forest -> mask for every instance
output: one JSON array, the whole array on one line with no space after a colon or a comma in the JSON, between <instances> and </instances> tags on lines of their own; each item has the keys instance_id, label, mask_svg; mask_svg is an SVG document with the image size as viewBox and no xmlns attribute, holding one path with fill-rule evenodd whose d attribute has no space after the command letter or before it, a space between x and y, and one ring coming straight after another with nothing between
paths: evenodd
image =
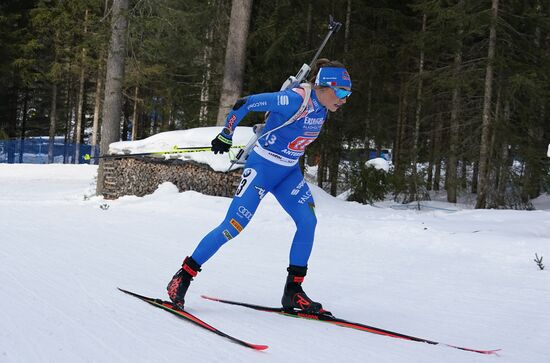
<instances>
[{"instance_id":1,"label":"forest","mask_svg":"<svg viewBox=\"0 0 550 363\"><path fill-rule=\"evenodd\" d=\"M37 136L49 137L51 149L56 136L76 146L73 160L80 161L78 144L86 144L104 154L110 142L142 139L163 131L222 125L228 109L237 98L248 94L277 91L287 77L296 73L304 63L309 63L326 34L330 14L343 26L329 41L320 56L345 63L353 80L353 93L343 110L331 115L320 138L308 148L305 163L317 165L317 184L333 195L351 187L350 199L369 204L390 194L399 202L424 201L432 191L444 191L449 202L456 203L461 194L475 194L475 208L532 209L531 200L550 191L550 161L545 155L550 138L550 2L541 0L302 0L2 0L0 8L0 140L22 141ZM391 154L392 167L388 173L364 166L370 154ZM241 125L249 126L262 121L261 115L251 115Z\"/></svg>"}]
</instances>

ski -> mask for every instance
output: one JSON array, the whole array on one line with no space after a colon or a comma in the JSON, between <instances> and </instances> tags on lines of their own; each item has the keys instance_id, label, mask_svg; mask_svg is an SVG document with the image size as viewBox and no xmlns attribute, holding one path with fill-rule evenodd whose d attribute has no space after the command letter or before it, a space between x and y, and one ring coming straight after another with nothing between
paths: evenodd
<instances>
[{"instance_id":1,"label":"ski","mask_svg":"<svg viewBox=\"0 0 550 363\"><path fill-rule=\"evenodd\" d=\"M212 332L218 335L228 339L233 342L246 347L257 350L264 350L268 348L268 346L249 343L245 341L236 338L223 332L198 318L194 315L184 310L182 310L174 306L171 302L144 296L119 288L117 289L124 293L133 296L154 306L169 312L198 326L204 329Z\"/></svg>"},{"instance_id":2,"label":"ski","mask_svg":"<svg viewBox=\"0 0 550 363\"><path fill-rule=\"evenodd\" d=\"M202 295L201 297L205 299L222 303L239 306L261 311L274 313L286 316L312 320L320 321L343 327L350 328L384 336L435 345L441 345L461 350L483 354L493 354L498 355L497 353L501 349L491 350L481 350L457 346L416 337L396 332L359 323L349 321L335 317L329 314L313 314L300 311L290 311L277 307L271 307L256 305L252 304L221 299Z\"/></svg>"},{"instance_id":3,"label":"ski","mask_svg":"<svg viewBox=\"0 0 550 363\"><path fill-rule=\"evenodd\" d=\"M157 151L138 153L132 153L126 152L122 154L110 154L99 156L93 156L93 157L89 154L85 154L83 157L84 160L88 161L92 159L115 159L124 158L147 157L163 157L168 156L174 154L191 153L198 152L207 152L212 150L211 146L195 147L179 147L175 146L171 149L166 151ZM241 149L245 147L244 145L235 145L230 147L233 149Z\"/></svg>"}]
</instances>

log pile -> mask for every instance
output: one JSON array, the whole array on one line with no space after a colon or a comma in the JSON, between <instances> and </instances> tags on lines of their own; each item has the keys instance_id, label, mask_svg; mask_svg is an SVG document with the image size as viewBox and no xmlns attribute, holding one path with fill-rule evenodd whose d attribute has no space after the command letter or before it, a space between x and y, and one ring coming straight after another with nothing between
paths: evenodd
<instances>
[{"instance_id":1,"label":"log pile","mask_svg":"<svg viewBox=\"0 0 550 363\"><path fill-rule=\"evenodd\" d=\"M177 186L180 192L192 190L208 195L229 197L233 196L240 179L242 168L228 173L214 171L210 166L192 161L155 159L153 158L125 157L109 159L104 161L105 179L105 186L103 195L105 199L116 199L125 195L134 195L139 197L153 193L163 182L170 182Z\"/></svg>"}]
</instances>

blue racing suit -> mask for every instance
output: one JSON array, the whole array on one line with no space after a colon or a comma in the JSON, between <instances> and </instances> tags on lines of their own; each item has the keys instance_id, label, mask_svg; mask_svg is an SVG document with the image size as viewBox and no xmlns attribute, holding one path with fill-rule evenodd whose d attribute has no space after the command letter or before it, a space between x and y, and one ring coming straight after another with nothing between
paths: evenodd
<instances>
[{"instance_id":1,"label":"blue racing suit","mask_svg":"<svg viewBox=\"0 0 550 363\"><path fill-rule=\"evenodd\" d=\"M304 153L305 147L317 138L327 115L327 109L319 103L313 90L306 109L294 122L280 129L270 132L294 116L303 103L305 92L301 87L277 92L252 95L237 101L232 111L228 114L225 127L232 131L248 112L270 112L263 131L265 135L258 140L245 165L240 182L228 211L222 223L203 238L193 253L192 258L201 266L225 243L239 234L249 223L262 199L268 192L272 193L287 213L291 216L297 227L290 252L290 265L306 266L312 249L316 223L313 197L299 167L298 160Z\"/></svg>"}]
</instances>

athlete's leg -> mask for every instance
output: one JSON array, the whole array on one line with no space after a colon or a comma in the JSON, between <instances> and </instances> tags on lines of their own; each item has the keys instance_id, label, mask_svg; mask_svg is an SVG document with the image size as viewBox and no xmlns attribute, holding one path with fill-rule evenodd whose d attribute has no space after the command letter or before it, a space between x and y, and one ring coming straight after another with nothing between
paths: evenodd
<instances>
[{"instance_id":1,"label":"athlete's leg","mask_svg":"<svg viewBox=\"0 0 550 363\"><path fill-rule=\"evenodd\" d=\"M272 192L286 212L289 214L295 223L297 229L292 244L290 252L290 265L297 266L306 266L313 246L314 236L317 221L314 209L314 201L310 190L298 166L296 166L288 176L283 181L273 188Z\"/></svg>"},{"instance_id":2,"label":"athlete's leg","mask_svg":"<svg viewBox=\"0 0 550 363\"><path fill-rule=\"evenodd\" d=\"M324 310L321 303L311 300L301 287L307 272L307 265L312 249L316 224L317 221L314 210L314 201L309 187L305 181L299 168L297 166L287 178L274 188L272 192L276 197L282 206L293 219L297 228L290 251L288 273L281 302L284 309L294 310L298 309L317 314L322 313L330 313Z\"/></svg>"},{"instance_id":3,"label":"athlete's leg","mask_svg":"<svg viewBox=\"0 0 550 363\"><path fill-rule=\"evenodd\" d=\"M254 214L261 200L270 189L284 177L284 171L288 172L287 168L276 165L252 153L243 172L242 178L226 215L221 224L215 228L204 237L196 248L191 257L201 265L214 255L222 245L239 234L247 226Z\"/></svg>"}]
</instances>

